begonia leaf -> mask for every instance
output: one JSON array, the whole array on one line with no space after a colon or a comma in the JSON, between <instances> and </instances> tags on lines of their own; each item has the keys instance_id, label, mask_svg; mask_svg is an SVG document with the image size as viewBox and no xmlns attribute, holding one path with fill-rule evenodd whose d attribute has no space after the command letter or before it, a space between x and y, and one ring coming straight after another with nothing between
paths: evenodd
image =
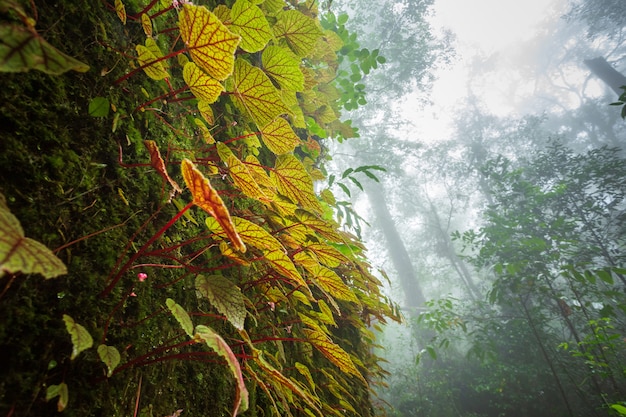
<instances>
[{"instance_id":1,"label":"begonia leaf","mask_svg":"<svg viewBox=\"0 0 626 417\"><path fill-rule=\"evenodd\" d=\"M234 55L240 40L239 36L230 32L218 18L204 6L198 6L190 4L184 4L179 16L179 26L181 35L193 60L212 77L220 81L225 79L233 73Z\"/></svg>"},{"instance_id":2,"label":"begonia leaf","mask_svg":"<svg viewBox=\"0 0 626 417\"><path fill-rule=\"evenodd\" d=\"M228 167L229 174L235 184L246 196L257 199L261 199L264 195L245 164L240 161L224 143L220 142L216 144L219 157Z\"/></svg>"},{"instance_id":3,"label":"begonia leaf","mask_svg":"<svg viewBox=\"0 0 626 417\"><path fill-rule=\"evenodd\" d=\"M138 54L137 58L139 65L143 67L144 72L151 78L155 80L159 80L170 77L165 69L164 65L162 61L157 61L158 58L151 49L143 45L136 45L136 50Z\"/></svg>"},{"instance_id":4,"label":"begonia leaf","mask_svg":"<svg viewBox=\"0 0 626 417\"><path fill-rule=\"evenodd\" d=\"M25 237L22 227L19 221L9 210L6 204L4 196L0 193L0 278L5 272L12 273L21 272L27 274L42 274L46 279L56 277L67 273L67 269L63 262L54 255L52 251L38 241Z\"/></svg>"},{"instance_id":5,"label":"begonia leaf","mask_svg":"<svg viewBox=\"0 0 626 417\"><path fill-rule=\"evenodd\" d=\"M195 282L195 288L202 296L207 298L212 305L222 314L223 314L236 329L241 330L244 328L244 324L247 313L244 302L244 298L239 287L229 280L221 275L210 275L212 276L197 275Z\"/></svg>"},{"instance_id":6,"label":"begonia leaf","mask_svg":"<svg viewBox=\"0 0 626 417\"><path fill-rule=\"evenodd\" d=\"M76 358L81 352L87 349L92 347L93 343L93 339L87 330L81 325L75 322L71 316L63 314L63 318L67 330L71 337L72 345L73 346L72 351L70 358L72 360Z\"/></svg>"},{"instance_id":7,"label":"begonia leaf","mask_svg":"<svg viewBox=\"0 0 626 417\"><path fill-rule=\"evenodd\" d=\"M125 25L127 20L127 16L124 4L121 0L115 0L114 3L115 10L117 15L121 22Z\"/></svg>"},{"instance_id":8,"label":"begonia leaf","mask_svg":"<svg viewBox=\"0 0 626 417\"><path fill-rule=\"evenodd\" d=\"M319 213L323 212L321 206L315 194L313 186L313 181L300 161L294 155L288 154L278 156L274 170L271 172L271 176L275 183L279 192L293 201L298 203L304 208Z\"/></svg>"},{"instance_id":9,"label":"begonia leaf","mask_svg":"<svg viewBox=\"0 0 626 417\"><path fill-rule=\"evenodd\" d=\"M300 61L290 50L274 45L270 45L263 50L262 57L263 67L265 71L273 80L277 82L281 89L297 92L303 91L304 87L304 75L300 68Z\"/></svg>"},{"instance_id":10,"label":"begonia leaf","mask_svg":"<svg viewBox=\"0 0 626 417\"><path fill-rule=\"evenodd\" d=\"M63 383L59 384L49 385L46 391L46 402L58 396L59 398L57 402L57 411L60 412L64 411L67 406L69 399L69 395L67 383Z\"/></svg>"},{"instance_id":11,"label":"begonia leaf","mask_svg":"<svg viewBox=\"0 0 626 417\"><path fill-rule=\"evenodd\" d=\"M120 362L121 358L119 351L113 346L109 346L102 344L98 346L97 352L99 356L102 361L108 368L107 377L111 376L113 371L117 366Z\"/></svg>"},{"instance_id":12,"label":"begonia leaf","mask_svg":"<svg viewBox=\"0 0 626 417\"><path fill-rule=\"evenodd\" d=\"M303 57L308 55L313 49L322 33L316 24L316 21L297 10L287 10L280 13L277 21L273 28L274 34L278 39L285 39L286 43L296 55Z\"/></svg>"},{"instance_id":13,"label":"begonia leaf","mask_svg":"<svg viewBox=\"0 0 626 417\"><path fill-rule=\"evenodd\" d=\"M177 193L181 193L182 190L175 180L172 179L167 172L164 160L161 156L159 149L155 141L149 140L144 140L144 144L148 150L150 155L151 161L151 165L174 189Z\"/></svg>"},{"instance_id":14,"label":"begonia leaf","mask_svg":"<svg viewBox=\"0 0 626 417\"><path fill-rule=\"evenodd\" d=\"M206 74L194 62L190 61L183 67L183 77L185 81L190 88L193 94L202 102L210 104L216 101L224 90L223 86L220 82Z\"/></svg>"},{"instance_id":15,"label":"begonia leaf","mask_svg":"<svg viewBox=\"0 0 626 417\"><path fill-rule=\"evenodd\" d=\"M242 253L246 251L245 245L239 236L231 220L230 214L223 201L216 191L214 190L209 181L195 166L191 161L185 158L182 162L182 171L184 179L193 196L193 203L204 210L216 219L235 247Z\"/></svg>"},{"instance_id":16,"label":"begonia leaf","mask_svg":"<svg viewBox=\"0 0 626 417\"><path fill-rule=\"evenodd\" d=\"M355 366L348 353L338 345L331 341L328 336L318 331L303 329L303 330L307 336L307 340L316 348L331 362L339 368L343 372L353 375L357 377L366 383L365 379Z\"/></svg>"},{"instance_id":17,"label":"begonia leaf","mask_svg":"<svg viewBox=\"0 0 626 417\"><path fill-rule=\"evenodd\" d=\"M263 141L270 151L277 155L279 155L291 152L300 144L300 140L286 120L281 117L278 117L260 130Z\"/></svg>"},{"instance_id":18,"label":"begonia leaf","mask_svg":"<svg viewBox=\"0 0 626 417\"><path fill-rule=\"evenodd\" d=\"M141 22L143 30L147 37L152 37L153 29L152 22L148 14L144 12L141 16Z\"/></svg>"},{"instance_id":19,"label":"begonia leaf","mask_svg":"<svg viewBox=\"0 0 626 417\"><path fill-rule=\"evenodd\" d=\"M166 303L167 307L189 337L192 338L194 337L193 330L193 324L191 319L189 315L185 309L180 305L176 303L173 299L167 297Z\"/></svg>"},{"instance_id":20,"label":"begonia leaf","mask_svg":"<svg viewBox=\"0 0 626 417\"><path fill-rule=\"evenodd\" d=\"M233 6L230 15L231 24L230 29L241 36L241 42L240 46L245 52L253 53L262 50L273 36L270 26L263 13L258 7L247 0L237 0Z\"/></svg>"},{"instance_id":21,"label":"begonia leaf","mask_svg":"<svg viewBox=\"0 0 626 417\"><path fill-rule=\"evenodd\" d=\"M237 385L235 406L232 415L234 416L247 410L249 401L248 396L248 391L245 385L240 365L236 357L229 346L220 335L207 326L201 325L197 325L195 331L195 339L204 343L225 359L230 369L236 380Z\"/></svg>"},{"instance_id":22,"label":"begonia leaf","mask_svg":"<svg viewBox=\"0 0 626 417\"><path fill-rule=\"evenodd\" d=\"M248 112L255 123L259 126L263 126L270 122L280 115L289 113L289 110L282 100L280 95L266 74L260 69L240 58L236 60L233 78L233 93L235 100L235 104L244 111Z\"/></svg>"},{"instance_id":23,"label":"begonia leaf","mask_svg":"<svg viewBox=\"0 0 626 417\"><path fill-rule=\"evenodd\" d=\"M358 299L355 294L334 271L328 268L319 265L313 269L313 275L314 281L321 289L334 298L351 302L359 303Z\"/></svg>"}]
</instances>

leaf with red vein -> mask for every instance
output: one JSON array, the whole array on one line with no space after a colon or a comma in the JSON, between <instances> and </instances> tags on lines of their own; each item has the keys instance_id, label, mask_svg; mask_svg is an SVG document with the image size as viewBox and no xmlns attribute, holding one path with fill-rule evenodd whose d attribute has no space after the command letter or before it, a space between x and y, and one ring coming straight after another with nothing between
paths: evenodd
<instances>
[{"instance_id":1,"label":"leaf with red vein","mask_svg":"<svg viewBox=\"0 0 626 417\"><path fill-rule=\"evenodd\" d=\"M278 156L275 168L272 172L272 178L277 186L279 192L293 201L299 203L305 208L321 214L322 209L313 189L313 181L300 161L294 155L288 154Z\"/></svg>"},{"instance_id":2,"label":"leaf with red vein","mask_svg":"<svg viewBox=\"0 0 626 417\"><path fill-rule=\"evenodd\" d=\"M151 160L151 165L165 180L169 182L176 192L181 193L182 190L175 180L172 179L167 172L165 164L157 145L155 141L149 140L144 140L144 144L148 150L150 154Z\"/></svg>"},{"instance_id":3,"label":"leaf with red vein","mask_svg":"<svg viewBox=\"0 0 626 417\"><path fill-rule=\"evenodd\" d=\"M352 361L348 353L338 345L331 341L327 336L320 332L307 329L303 329L309 342L321 352L327 359L338 367L343 372L353 375L357 377L367 384L366 380L358 370Z\"/></svg>"},{"instance_id":4,"label":"leaf with red vein","mask_svg":"<svg viewBox=\"0 0 626 417\"><path fill-rule=\"evenodd\" d=\"M247 196L256 199L261 199L265 197L263 193L249 171L247 166L240 161L224 143L218 142L216 145L220 159L229 167L229 174L238 188Z\"/></svg>"},{"instance_id":5,"label":"leaf with red vein","mask_svg":"<svg viewBox=\"0 0 626 417\"><path fill-rule=\"evenodd\" d=\"M279 155L291 152L300 144L300 140L286 120L281 117L278 117L261 129L261 134L263 141L270 151L271 151L277 155Z\"/></svg>"},{"instance_id":6,"label":"leaf with red vein","mask_svg":"<svg viewBox=\"0 0 626 417\"><path fill-rule=\"evenodd\" d=\"M300 60L288 49L274 45L270 45L263 50L262 57L263 67L266 73L279 84L281 88L287 90L295 92L299 92L304 90L304 75L300 68Z\"/></svg>"},{"instance_id":7,"label":"leaf with red vein","mask_svg":"<svg viewBox=\"0 0 626 417\"><path fill-rule=\"evenodd\" d=\"M246 247L237 232L232 220L229 212L218 193L214 190L209 181L195 166L191 161L185 158L182 162L182 172L185 182L193 195L193 203L200 207L216 219L231 241L234 246L242 253L246 252Z\"/></svg>"},{"instance_id":8,"label":"leaf with red vein","mask_svg":"<svg viewBox=\"0 0 626 417\"><path fill-rule=\"evenodd\" d=\"M280 13L277 21L273 28L274 34L277 38L285 39L290 48L299 56L303 57L308 55L313 49L316 43L322 34L315 21L297 10L288 10Z\"/></svg>"},{"instance_id":9,"label":"leaf with red vein","mask_svg":"<svg viewBox=\"0 0 626 417\"><path fill-rule=\"evenodd\" d=\"M218 18L205 7L188 4L184 4L179 16L179 26L181 35L193 60L211 76L221 81L233 73L234 54L240 41L240 37L230 32Z\"/></svg>"},{"instance_id":10,"label":"leaf with red vein","mask_svg":"<svg viewBox=\"0 0 626 417\"><path fill-rule=\"evenodd\" d=\"M280 115L290 113L289 109L283 102L278 92L266 74L260 69L254 66L242 59L237 59L235 63L235 68L233 78L234 83L233 87L235 100L235 104L241 109L248 112L256 124L260 127L265 125Z\"/></svg>"},{"instance_id":11,"label":"leaf with red vein","mask_svg":"<svg viewBox=\"0 0 626 417\"><path fill-rule=\"evenodd\" d=\"M159 80L170 77L165 69L164 65L162 61L157 61L158 58L151 49L143 45L137 45L136 48L138 55L137 59L140 66L142 66L145 73L151 78L155 80Z\"/></svg>"},{"instance_id":12,"label":"leaf with red vein","mask_svg":"<svg viewBox=\"0 0 626 417\"><path fill-rule=\"evenodd\" d=\"M190 61L184 66L183 73L183 77L185 81L190 88L193 94L200 100L206 103L213 103L218 99L224 88L220 82L206 74L195 63Z\"/></svg>"},{"instance_id":13,"label":"leaf with red vein","mask_svg":"<svg viewBox=\"0 0 626 417\"><path fill-rule=\"evenodd\" d=\"M268 42L273 36L270 26L265 17L261 9L247 0L237 0L233 6L230 14L231 22L230 29L241 36L241 42L240 46L244 51L252 53L262 50Z\"/></svg>"},{"instance_id":14,"label":"leaf with red vein","mask_svg":"<svg viewBox=\"0 0 626 417\"><path fill-rule=\"evenodd\" d=\"M9 210L7 206L3 195L0 193L0 278L5 272L12 273L21 272L27 274L37 273L43 275L46 279L56 277L67 273L67 269L63 262L54 255L49 249L39 242L24 236L24 232L19 221Z\"/></svg>"}]
</instances>

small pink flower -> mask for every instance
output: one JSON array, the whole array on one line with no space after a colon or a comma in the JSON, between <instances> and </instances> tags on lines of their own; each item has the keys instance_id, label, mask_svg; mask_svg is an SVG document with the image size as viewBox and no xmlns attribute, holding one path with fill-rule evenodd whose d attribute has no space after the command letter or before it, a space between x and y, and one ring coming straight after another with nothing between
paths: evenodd
<instances>
[{"instance_id":1,"label":"small pink flower","mask_svg":"<svg viewBox=\"0 0 626 417\"><path fill-rule=\"evenodd\" d=\"M145 281L147 278L148 277L146 273L141 272L137 274L138 281L139 280L141 282Z\"/></svg>"},{"instance_id":2,"label":"small pink flower","mask_svg":"<svg viewBox=\"0 0 626 417\"><path fill-rule=\"evenodd\" d=\"M268 301L268 304L270 308L271 311L274 311L275 309L275 303L270 301L269 303Z\"/></svg>"},{"instance_id":3,"label":"small pink flower","mask_svg":"<svg viewBox=\"0 0 626 417\"><path fill-rule=\"evenodd\" d=\"M291 334L292 329L292 325L288 325L285 329L288 334Z\"/></svg>"},{"instance_id":4,"label":"small pink flower","mask_svg":"<svg viewBox=\"0 0 626 417\"><path fill-rule=\"evenodd\" d=\"M135 292L131 292L130 295L132 297L137 297L137 294Z\"/></svg>"}]
</instances>

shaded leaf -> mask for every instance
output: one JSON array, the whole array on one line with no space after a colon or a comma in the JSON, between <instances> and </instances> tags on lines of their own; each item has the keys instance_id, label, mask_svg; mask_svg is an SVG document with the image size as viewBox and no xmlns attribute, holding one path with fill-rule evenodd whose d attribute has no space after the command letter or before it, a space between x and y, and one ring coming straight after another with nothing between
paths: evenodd
<instances>
[{"instance_id":1,"label":"shaded leaf","mask_svg":"<svg viewBox=\"0 0 626 417\"><path fill-rule=\"evenodd\" d=\"M209 347L225 359L236 380L237 384L236 399L234 409L232 415L234 416L247 410L248 408L248 391L245 385L240 365L237 359L231 349L221 336L208 327L203 325L197 325L195 331L195 339L200 342L204 342Z\"/></svg>"},{"instance_id":2,"label":"shaded leaf","mask_svg":"<svg viewBox=\"0 0 626 417\"><path fill-rule=\"evenodd\" d=\"M233 73L234 55L240 40L239 36L229 31L218 18L205 7L185 3L179 15L179 26L181 35L193 60L212 77L220 81L225 79Z\"/></svg>"},{"instance_id":3,"label":"shaded leaf","mask_svg":"<svg viewBox=\"0 0 626 417\"><path fill-rule=\"evenodd\" d=\"M247 313L244 302L244 298L239 287L229 280L221 275L213 275L206 277L203 275L197 275L195 282L195 288L199 291L202 296L206 297L213 306L222 314L227 317L229 321L236 329L241 330L244 328L244 324Z\"/></svg>"},{"instance_id":4,"label":"shaded leaf","mask_svg":"<svg viewBox=\"0 0 626 417\"><path fill-rule=\"evenodd\" d=\"M75 359L81 352L87 349L92 347L93 343L93 339L89 333L84 327L76 323L71 316L63 314L63 318L68 332L70 334L73 347L71 356L70 357L71 360Z\"/></svg>"},{"instance_id":5,"label":"shaded leaf","mask_svg":"<svg viewBox=\"0 0 626 417\"><path fill-rule=\"evenodd\" d=\"M185 81L190 88L193 94L201 101L208 104L214 103L219 97L224 90L224 88L220 82L204 73L195 63L191 61L184 65L183 73L183 77Z\"/></svg>"},{"instance_id":6,"label":"shaded leaf","mask_svg":"<svg viewBox=\"0 0 626 417\"><path fill-rule=\"evenodd\" d=\"M114 3L115 10L117 15L121 22L125 25L127 20L127 16L124 4L121 0L115 0Z\"/></svg>"},{"instance_id":7,"label":"shaded leaf","mask_svg":"<svg viewBox=\"0 0 626 417\"><path fill-rule=\"evenodd\" d=\"M0 72L25 72L34 69L52 75L59 75L70 70L85 72L89 70L89 66L61 52L47 42L32 29L16 25L0 24Z\"/></svg>"},{"instance_id":8,"label":"shaded leaf","mask_svg":"<svg viewBox=\"0 0 626 417\"><path fill-rule=\"evenodd\" d=\"M289 50L275 45L271 45L266 47L262 54L262 61L264 70L273 80L277 82L281 89L287 90L295 92L300 92L304 90L304 75L300 69L300 60L292 54Z\"/></svg>"},{"instance_id":9,"label":"shaded leaf","mask_svg":"<svg viewBox=\"0 0 626 417\"><path fill-rule=\"evenodd\" d=\"M167 297L166 304L169 310L179 323L188 336L192 338L194 337L193 328L193 324L189 315L186 310L172 299Z\"/></svg>"},{"instance_id":10,"label":"shaded leaf","mask_svg":"<svg viewBox=\"0 0 626 417\"><path fill-rule=\"evenodd\" d=\"M240 58L236 60L233 78L233 91L236 105L243 110L249 113L254 122L259 126L264 126L280 115L289 113L289 109L283 102L280 95L266 74L260 69Z\"/></svg>"},{"instance_id":11,"label":"shaded leaf","mask_svg":"<svg viewBox=\"0 0 626 417\"><path fill-rule=\"evenodd\" d=\"M200 100L198 102L198 109L204 119L209 125L213 125L214 121L214 116L212 108L210 107L210 103Z\"/></svg>"},{"instance_id":12,"label":"shaded leaf","mask_svg":"<svg viewBox=\"0 0 626 417\"><path fill-rule=\"evenodd\" d=\"M58 396L59 398L57 402L57 411L62 413L67 406L69 399L68 387L66 383L62 383L58 385L51 385L47 387L46 394L46 402Z\"/></svg>"},{"instance_id":13,"label":"shaded leaf","mask_svg":"<svg viewBox=\"0 0 626 417\"><path fill-rule=\"evenodd\" d=\"M311 210L320 213L322 209L313 189L313 181L300 161L294 155L286 154L278 157L275 168L272 172L272 177L280 193L292 200L301 204L303 208Z\"/></svg>"},{"instance_id":14,"label":"shaded leaf","mask_svg":"<svg viewBox=\"0 0 626 417\"><path fill-rule=\"evenodd\" d=\"M167 172L164 160L162 158L156 142L149 140L144 140L144 144L148 150L150 155L151 161L151 165L174 189L177 193L181 193L182 191L179 185L171 178Z\"/></svg>"},{"instance_id":15,"label":"shaded leaf","mask_svg":"<svg viewBox=\"0 0 626 417\"><path fill-rule=\"evenodd\" d=\"M88 111L89 115L93 117L105 117L109 115L110 104L108 99L104 97L96 97L89 101Z\"/></svg>"},{"instance_id":16,"label":"shaded leaf","mask_svg":"<svg viewBox=\"0 0 626 417\"><path fill-rule=\"evenodd\" d=\"M260 130L263 141L270 151L277 155L279 155L291 152L299 145L300 141L299 137L295 133L287 121L283 117L278 117Z\"/></svg>"},{"instance_id":17,"label":"shaded leaf","mask_svg":"<svg viewBox=\"0 0 626 417\"><path fill-rule=\"evenodd\" d=\"M230 29L241 36L241 42L240 46L244 51L252 53L262 50L268 42L273 36L270 26L263 13L258 7L247 0L237 0L233 6L230 15L231 22Z\"/></svg>"},{"instance_id":18,"label":"shaded leaf","mask_svg":"<svg viewBox=\"0 0 626 417\"><path fill-rule=\"evenodd\" d=\"M147 37L152 37L153 29L152 22L148 14L144 12L141 16L141 21L142 27L144 32Z\"/></svg>"},{"instance_id":19,"label":"shaded leaf","mask_svg":"<svg viewBox=\"0 0 626 417\"><path fill-rule=\"evenodd\" d=\"M208 180L195 166L191 161L185 158L182 162L182 171L184 179L193 196L193 203L200 207L216 219L235 247L242 253L246 251L245 245L239 236L232 222L229 211L224 204L221 198L213 188Z\"/></svg>"},{"instance_id":20,"label":"shaded leaf","mask_svg":"<svg viewBox=\"0 0 626 417\"><path fill-rule=\"evenodd\" d=\"M102 344L100 344L97 350L99 356L103 363L107 366L108 370L107 377L111 376L113 371L117 366L120 362L121 358L118 350L113 346L109 346Z\"/></svg>"},{"instance_id":21,"label":"shaded leaf","mask_svg":"<svg viewBox=\"0 0 626 417\"><path fill-rule=\"evenodd\" d=\"M12 273L21 272L27 274L32 274L37 273L42 275L46 278L53 278L67 273L67 269L63 262L58 258L46 247L42 244L34 240L24 236L24 232L19 221L9 210L6 204L4 196L0 193L0 278L5 272Z\"/></svg>"}]
</instances>

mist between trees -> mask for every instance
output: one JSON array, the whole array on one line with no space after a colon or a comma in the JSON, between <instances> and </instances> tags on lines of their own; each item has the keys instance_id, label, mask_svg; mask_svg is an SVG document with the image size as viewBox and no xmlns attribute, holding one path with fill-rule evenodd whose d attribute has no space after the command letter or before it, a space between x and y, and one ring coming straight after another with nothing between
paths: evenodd
<instances>
[{"instance_id":1,"label":"mist between trees","mask_svg":"<svg viewBox=\"0 0 626 417\"><path fill-rule=\"evenodd\" d=\"M378 70L359 69L359 56L346 56L341 67L365 87L367 104L348 114L361 135L336 151L336 195L344 195L363 219L346 212L347 220L363 234L374 264L386 271L390 281L388 291L400 305L405 322L400 326L388 326L380 336L391 374L379 394L392 416L593 416L626 415L626 204L625 123L621 116L626 82L626 4L621 1L556 1L535 32L509 48L490 53L477 49L472 53L451 28L435 27L437 4L432 1L335 2L336 14L348 13L347 27L358 33L358 45L387 59ZM432 96L438 77L463 59L465 85L447 97ZM374 180L358 172L357 167L383 167ZM429 118L450 120L449 126L433 132ZM499 108L487 101L498 90L504 105Z\"/></svg>"}]
</instances>

